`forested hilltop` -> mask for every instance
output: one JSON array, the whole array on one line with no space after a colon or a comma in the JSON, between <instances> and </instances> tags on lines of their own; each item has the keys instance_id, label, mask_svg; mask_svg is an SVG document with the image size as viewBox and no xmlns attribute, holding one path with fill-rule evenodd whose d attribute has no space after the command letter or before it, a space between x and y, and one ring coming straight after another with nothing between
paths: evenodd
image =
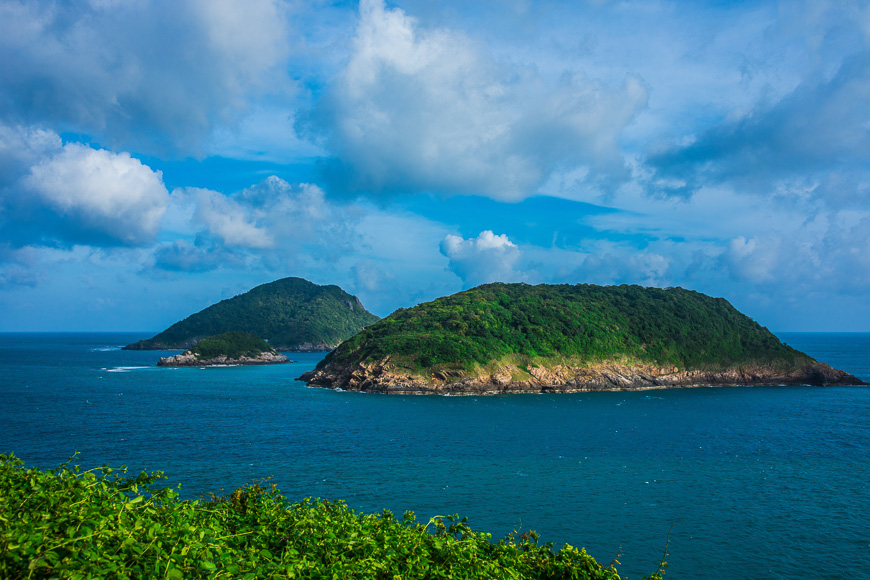
<instances>
[{"instance_id":1,"label":"forested hilltop","mask_svg":"<svg viewBox=\"0 0 870 580\"><path fill-rule=\"evenodd\" d=\"M280 350L303 351L326 351L336 347L341 341L351 337L367 325L377 321L378 317L368 312L356 298L334 285L319 286L303 279L290 277L256 287L248 292L217 303L175 324L152 338L126 346L130 350L158 350L187 349L201 339L231 331L249 333L267 340L272 347Z\"/></svg>"},{"instance_id":2,"label":"forested hilltop","mask_svg":"<svg viewBox=\"0 0 870 580\"><path fill-rule=\"evenodd\" d=\"M322 361L314 371L301 377L312 385L387 392L426 392L487 393L522 391L571 391L713 384L843 383L860 384L855 377L831 368L780 342L771 332L737 310L726 300L679 288L660 289L631 286L494 284L489 284L393 313L342 344Z\"/></svg>"}]
</instances>

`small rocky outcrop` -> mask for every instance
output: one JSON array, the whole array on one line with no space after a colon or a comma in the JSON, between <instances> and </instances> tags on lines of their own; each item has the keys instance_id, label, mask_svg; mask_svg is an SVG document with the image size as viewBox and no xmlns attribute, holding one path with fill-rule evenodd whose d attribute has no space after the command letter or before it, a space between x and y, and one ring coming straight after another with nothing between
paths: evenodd
<instances>
[{"instance_id":1,"label":"small rocky outcrop","mask_svg":"<svg viewBox=\"0 0 870 580\"><path fill-rule=\"evenodd\" d=\"M388 357L381 361L344 367L330 364L306 373L297 379L315 387L390 394L487 395L516 393L571 393L597 391L615 391L716 386L801 385L861 385L865 383L852 375L823 363L814 362L798 368L785 369L772 365L750 365L722 371L688 370L672 367L659 367L648 365L627 365L616 363L604 363L582 367L563 366L522 368L511 364L505 365L488 374L475 374L457 370L434 371L428 376L414 375L395 367Z\"/></svg>"},{"instance_id":2,"label":"small rocky outcrop","mask_svg":"<svg viewBox=\"0 0 870 580\"><path fill-rule=\"evenodd\" d=\"M289 362L287 357L280 354L264 340L249 334L238 332L228 332L203 339L181 354L159 359L158 366L216 366L277 364Z\"/></svg>"},{"instance_id":3,"label":"small rocky outcrop","mask_svg":"<svg viewBox=\"0 0 870 580\"><path fill-rule=\"evenodd\" d=\"M290 362L287 357L276 352L263 352L254 357L242 356L237 358L233 358L222 355L206 359L199 358L189 350L181 354L168 357L161 357L156 366L187 367L220 366L253 365L281 364Z\"/></svg>"}]
</instances>

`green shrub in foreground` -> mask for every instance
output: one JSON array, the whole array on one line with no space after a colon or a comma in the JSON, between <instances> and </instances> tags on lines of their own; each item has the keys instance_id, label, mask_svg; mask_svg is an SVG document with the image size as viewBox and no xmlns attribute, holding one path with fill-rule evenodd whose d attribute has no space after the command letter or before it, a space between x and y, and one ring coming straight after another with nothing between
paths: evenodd
<instances>
[{"instance_id":1,"label":"green shrub in foreground","mask_svg":"<svg viewBox=\"0 0 870 580\"><path fill-rule=\"evenodd\" d=\"M213 495L209 501L181 500L173 489L152 487L163 475L159 472L131 477L107 467L86 471L64 464L53 470L26 469L23 462L12 455L0 455L0 578L252 578L419 579L452 578L539 579L619 579L615 569L598 565L585 551L566 546L554 553L551 544L539 545L533 533L492 543L489 534L474 533L462 519L436 517L423 526L408 512L400 522L388 510L380 514L359 514L342 503L310 498L292 504L273 486L250 485L222 498Z\"/></svg>"}]
</instances>

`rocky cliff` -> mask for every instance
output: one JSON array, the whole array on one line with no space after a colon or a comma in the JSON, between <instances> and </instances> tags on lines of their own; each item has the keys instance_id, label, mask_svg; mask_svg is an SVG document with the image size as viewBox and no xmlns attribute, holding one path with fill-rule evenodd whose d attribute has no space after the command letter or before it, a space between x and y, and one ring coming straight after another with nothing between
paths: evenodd
<instances>
[{"instance_id":1,"label":"rocky cliff","mask_svg":"<svg viewBox=\"0 0 870 580\"><path fill-rule=\"evenodd\" d=\"M676 367L658 367L644 364L630 365L615 363L603 363L581 367L557 365L550 368L540 366L529 368L508 364L491 373L477 374L454 370L435 372L425 377L402 371L387 358L370 364L358 364L346 366L330 364L302 375L299 379L314 387L339 388L344 390L396 394L485 395L517 393L570 393L596 391L614 391L713 386L802 385L859 385L864 383L852 375L823 363L813 362L800 368L787 370L771 365L761 366L753 365L722 371L682 370Z\"/></svg>"}]
</instances>

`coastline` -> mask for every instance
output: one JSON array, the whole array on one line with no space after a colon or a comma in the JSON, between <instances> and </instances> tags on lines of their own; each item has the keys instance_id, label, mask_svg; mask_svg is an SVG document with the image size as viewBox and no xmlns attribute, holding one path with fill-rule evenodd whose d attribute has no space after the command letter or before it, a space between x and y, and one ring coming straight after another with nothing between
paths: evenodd
<instances>
[{"instance_id":1,"label":"coastline","mask_svg":"<svg viewBox=\"0 0 870 580\"><path fill-rule=\"evenodd\" d=\"M537 367L526 370L513 365L504 365L492 373L473 374L462 371L434 371L427 377L398 371L387 360L367 365L359 364L347 367L339 367L331 364L305 373L297 379L312 387L327 388L373 393L405 395L484 395L554 393L577 393L603 391L634 391L681 388L744 386L806 385L810 386L865 385L863 381L848 373L831 367L824 363L812 363L796 369L785 369L772 365L749 365L734 369L719 371L689 370L672 367L665 368L648 365L629 365L607 362L585 367L573 367L558 365L551 368Z\"/></svg>"},{"instance_id":2,"label":"coastline","mask_svg":"<svg viewBox=\"0 0 870 580\"><path fill-rule=\"evenodd\" d=\"M256 357L248 357L244 356L237 358L230 358L223 355L207 359L199 359L193 353L185 352L185 353L168 357L161 357L157 364L160 367L194 367L247 366L281 364L285 364L291 362L286 356L275 353L265 352L261 353Z\"/></svg>"}]
</instances>

